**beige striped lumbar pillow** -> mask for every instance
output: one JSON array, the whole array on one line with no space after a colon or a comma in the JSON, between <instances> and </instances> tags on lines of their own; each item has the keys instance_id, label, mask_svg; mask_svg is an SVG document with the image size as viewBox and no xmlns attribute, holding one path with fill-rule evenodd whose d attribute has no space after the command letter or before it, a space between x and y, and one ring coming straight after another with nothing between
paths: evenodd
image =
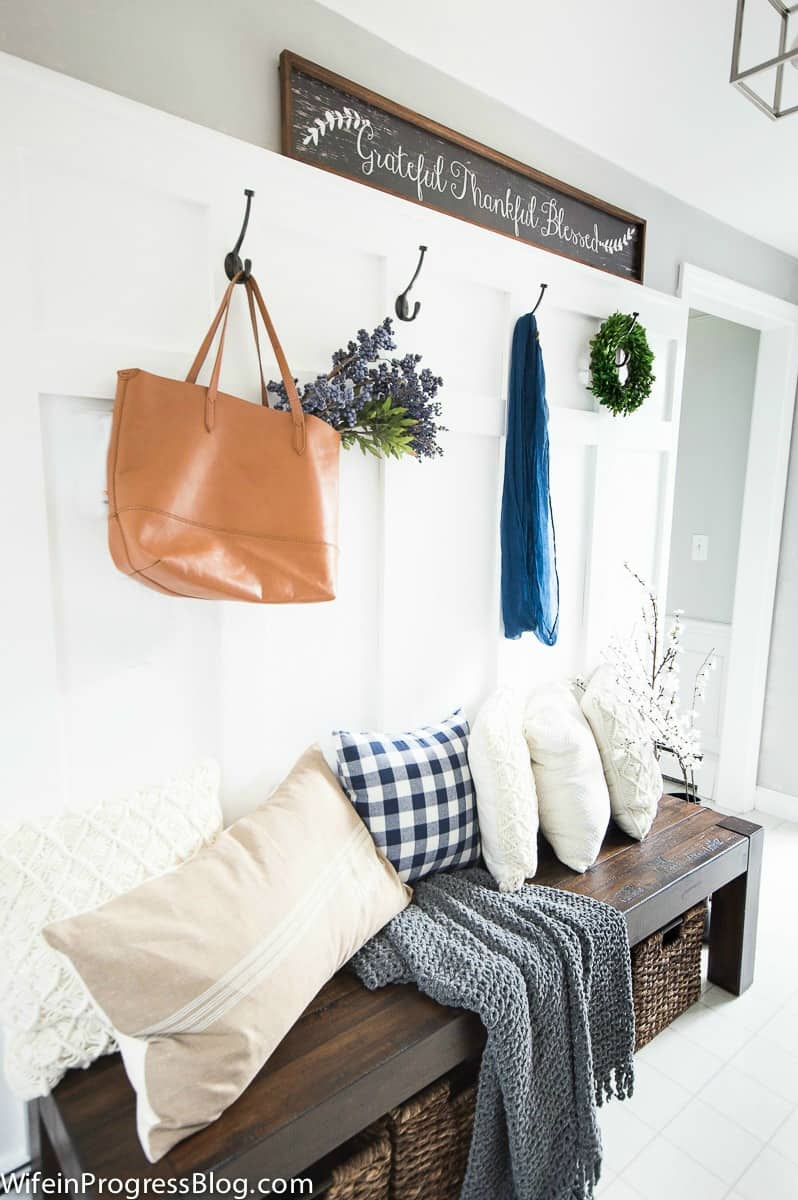
<instances>
[{"instance_id":1,"label":"beige striped lumbar pillow","mask_svg":"<svg viewBox=\"0 0 798 1200\"><path fill-rule=\"evenodd\" d=\"M223 832L214 845L183 866L88 913L49 925L43 934L51 946L67 955L96 1003L114 1027L129 1078L137 1093L137 1125L147 1159L157 1161L178 1141L210 1124L240 1095L323 984L374 934L409 902L411 893L376 846L316 746L308 750L264 805Z\"/></svg>"}]
</instances>

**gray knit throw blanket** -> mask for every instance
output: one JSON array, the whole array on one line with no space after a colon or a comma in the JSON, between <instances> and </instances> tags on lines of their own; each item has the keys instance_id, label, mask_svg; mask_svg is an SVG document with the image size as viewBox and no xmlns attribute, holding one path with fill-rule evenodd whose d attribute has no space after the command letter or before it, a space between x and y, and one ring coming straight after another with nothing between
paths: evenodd
<instances>
[{"instance_id":1,"label":"gray knit throw blanket","mask_svg":"<svg viewBox=\"0 0 798 1200\"><path fill-rule=\"evenodd\" d=\"M430 877L415 886L414 902L362 948L349 964L368 989L408 981L440 1003L477 1012L488 1032L479 1079L473 1138L460 1200L589 1200L599 1178L602 1149L595 1107L614 1094L621 1100L632 1093L634 1030L629 947L621 913L590 898L530 884L516 893L501 893L489 873L475 868Z\"/></svg>"}]
</instances>

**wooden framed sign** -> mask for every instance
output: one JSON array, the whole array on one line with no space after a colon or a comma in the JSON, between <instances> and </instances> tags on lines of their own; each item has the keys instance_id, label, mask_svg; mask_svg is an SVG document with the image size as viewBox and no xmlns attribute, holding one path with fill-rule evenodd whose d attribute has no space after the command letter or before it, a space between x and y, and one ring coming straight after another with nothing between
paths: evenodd
<instances>
[{"instance_id":1,"label":"wooden framed sign","mask_svg":"<svg viewBox=\"0 0 798 1200\"><path fill-rule=\"evenodd\" d=\"M637 282L643 281L646 221L554 179L285 50L280 58L282 105L282 151L286 155L513 238Z\"/></svg>"}]
</instances>

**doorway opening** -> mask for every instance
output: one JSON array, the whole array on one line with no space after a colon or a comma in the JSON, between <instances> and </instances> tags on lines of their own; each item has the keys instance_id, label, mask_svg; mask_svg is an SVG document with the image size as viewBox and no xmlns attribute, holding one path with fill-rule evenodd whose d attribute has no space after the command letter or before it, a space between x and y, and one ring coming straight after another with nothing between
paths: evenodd
<instances>
[{"instance_id":1,"label":"doorway opening","mask_svg":"<svg viewBox=\"0 0 798 1200\"><path fill-rule=\"evenodd\" d=\"M760 337L759 330L691 308L688 321L668 574L667 617L669 628L678 620L682 627L681 711L692 709L695 680L708 659L714 664L696 722L702 734L703 759L698 777L699 794L707 801L713 798L719 758L726 679L733 626L735 590ZM671 755L664 755L662 766L667 775L681 782L678 765Z\"/></svg>"},{"instance_id":2,"label":"doorway opening","mask_svg":"<svg viewBox=\"0 0 798 1200\"><path fill-rule=\"evenodd\" d=\"M681 404L673 417L676 430L685 422L671 479L678 508L672 528L667 526L662 565L663 574L670 560L675 574L667 595L668 608L692 609L695 641L685 669L685 689L690 683L689 665L699 665L704 647L722 659L712 681L701 722L708 759L697 786L700 794L728 812L744 813L757 802L757 780L798 370L798 306L686 263L680 272L680 296L690 317ZM693 461L692 441L699 447L700 463Z\"/></svg>"}]
</instances>

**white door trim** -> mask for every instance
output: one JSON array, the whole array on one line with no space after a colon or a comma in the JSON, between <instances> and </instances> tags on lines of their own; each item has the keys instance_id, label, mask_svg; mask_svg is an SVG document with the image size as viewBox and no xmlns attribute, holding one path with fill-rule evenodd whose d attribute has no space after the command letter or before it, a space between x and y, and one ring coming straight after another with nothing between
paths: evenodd
<instances>
[{"instance_id":1,"label":"white door trim","mask_svg":"<svg viewBox=\"0 0 798 1200\"><path fill-rule=\"evenodd\" d=\"M727 810L742 812L755 807L757 775L792 426L798 378L798 306L686 263L680 271L679 294L687 309L695 309L760 330L760 338L743 505L726 692L714 802Z\"/></svg>"}]
</instances>

